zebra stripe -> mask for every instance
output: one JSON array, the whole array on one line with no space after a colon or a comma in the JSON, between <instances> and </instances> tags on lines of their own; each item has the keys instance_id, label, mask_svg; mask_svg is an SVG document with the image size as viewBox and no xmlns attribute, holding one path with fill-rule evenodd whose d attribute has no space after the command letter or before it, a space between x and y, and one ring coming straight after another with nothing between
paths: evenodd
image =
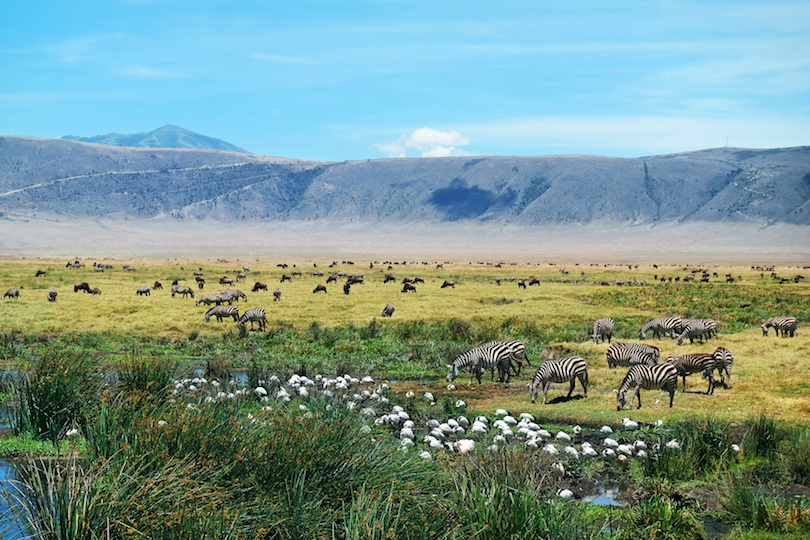
<instances>
[{"instance_id":1,"label":"zebra stripe","mask_svg":"<svg viewBox=\"0 0 810 540\"><path fill-rule=\"evenodd\" d=\"M218 322L222 322L223 318L232 316L235 322L239 320L239 314L238 307L233 305L216 305L207 311L204 316L205 322L209 322L211 317L216 317Z\"/></svg>"},{"instance_id":2,"label":"zebra stripe","mask_svg":"<svg viewBox=\"0 0 810 540\"><path fill-rule=\"evenodd\" d=\"M481 385L481 376L487 368L492 370L492 378L494 381L494 370L497 366L501 382L508 379L509 367L512 355L510 346L500 342L490 342L470 350L456 358L450 366L449 364L450 371L447 378L451 381L455 380L458 376L459 370L469 366L471 374L471 383L474 376L476 378Z\"/></svg>"},{"instance_id":3,"label":"zebra stripe","mask_svg":"<svg viewBox=\"0 0 810 540\"><path fill-rule=\"evenodd\" d=\"M225 300L222 294L213 294L209 295L204 295L199 298L196 303L196 306L203 304L209 305L213 303L217 305L222 304Z\"/></svg>"},{"instance_id":4,"label":"zebra stripe","mask_svg":"<svg viewBox=\"0 0 810 540\"><path fill-rule=\"evenodd\" d=\"M522 369L524 360L530 367L531 365L525 351L526 350L524 342L520 340L498 340L490 342L482 346L490 346L498 344L503 344L510 348L510 356L509 365L517 376L519 376ZM513 360L517 366L513 365L512 362Z\"/></svg>"},{"instance_id":5,"label":"zebra stripe","mask_svg":"<svg viewBox=\"0 0 810 540\"><path fill-rule=\"evenodd\" d=\"M675 366L679 375L683 378L683 390L685 393L686 387L686 376L691 374L700 372L703 373L703 377L709 380L709 386L706 392L706 395L713 394L715 384L713 374L716 365L716 361L713 355L709 353L697 353L684 355L670 354L667 358L667 362Z\"/></svg>"},{"instance_id":6,"label":"zebra stripe","mask_svg":"<svg viewBox=\"0 0 810 540\"><path fill-rule=\"evenodd\" d=\"M604 343L606 339L610 344L614 329L614 320L609 317L603 318L596 321L593 326L592 336L594 344L598 344L600 337Z\"/></svg>"},{"instance_id":7,"label":"zebra stripe","mask_svg":"<svg viewBox=\"0 0 810 540\"><path fill-rule=\"evenodd\" d=\"M787 336L794 337L798 324L796 317L790 316L775 316L766 320L762 325L763 336L767 336L769 327L775 328L776 336L789 337Z\"/></svg>"},{"instance_id":8,"label":"zebra stripe","mask_svg":"<svg viewBox=\"0 0 810 540\"><path fill-rule=\"evenodd\" d=\"M618 366L627 367L643 364L647 365L656 364L661 361L660 351L658 347L642 344L617 342L610 344L606 352L606 357L609 368L614 368Z\"/></svg>"},{"instance_id":9,"label":"zebra stripe","mask_svg":"<svg viewBox=\"0 0 810 540\"><path fill-rule=\"evenodd\" d=\"M226 301L230 304L230 301L234 301L238 302L240 298L247 302L247 298L245 294L238 290L234 289L223 289L220 293Z\"/></svg>"},{"instance_id":10,"label":"zebra stripe","mask_svg":"<svg viewBox=\"0 0 810 540\"><path fill-rule=\"evenodd\" d=\"M646 339L646 334L648 331L652 331L654 336L659 339L663 336L674 336L675 333L680 333L683 325L681 318L677 317L669 317L665 318L654 318L644 324L640 330L640 339Z\"/></svg>"},{"instance_id":11,"label":"zebra stripe","mask_svg":"<svg viewBox=\"0 0 810 540\"><path fill-rule=\"evenodd\" d=\"M586 362L580 357L575 356L554 360L545 361L537 370L532 381L528 386L532 402L534 404L538 395L539 387L542 383L544 397L543 404L547 403L547 394L551 383L561 383L570 382L570 388L566 398L570 398L575 386L576 378L582 384L584 396L587 397L588 375Z\"/></svg>"},{"instance_id":12,"label":"zebra stripe","mask_svg":"<svg viewBox=\"0 0 810 540\"><path fill-rule=\"evenodd\" d=\"M704 320L700 319L693 319L684 325L682 333L677 338L677 344L681 345L686 337L690 338L690 343L694 343L694 339L698 339L700 343L702 343L707 329Z\"/></svg>"},{"instance_id":13,"label":"zebra stripe","mask_svg":"<svg viewBox=\"0 0 810 540\"><path fill-rule=\"evenodd\" d=\"M245 311L238 322L238 327L242 329L247 321L251 321L251 330L253 330L253 323L257 322L259 326L259 331L264 331L266 324L266 314L264 308L260 307L254 307L256 308L251 308Z\"/></svg>"},{"instance_id":14,"label":"zebra stripe","mask_svg":"<svg viewBox=\"0 0 810 540\"><path fill-rule=\"evenodd\" d=\"M712 355L715 360L715 369L717 369L721 377L721 383L727 388L731 388L730 384L731 380L730 372L733 362L733 357L729 350L719 346ZM728 378L728 382L726 382L726 377Z\"/></svg>"},{"instance_id":15,"label":"zebra stripe","mask_svg":"<svg viewBox=\"0 0 810 540\"><path fill-rule=\"evenodd\" d=\"M632 386L636 387L630 399L631 404L636 395L638 399L638 409L642 407L640 392L642 388L646 390L661 389L668 392L670 396L670 409L673 405L674 395L676 390L678 373L676 367L669 363L662 363L654 365L637 365L630 368L618 391L617 398L618 403L617 410L622 410L627 401L627 390Z\"/></svg>"}]
</instances>

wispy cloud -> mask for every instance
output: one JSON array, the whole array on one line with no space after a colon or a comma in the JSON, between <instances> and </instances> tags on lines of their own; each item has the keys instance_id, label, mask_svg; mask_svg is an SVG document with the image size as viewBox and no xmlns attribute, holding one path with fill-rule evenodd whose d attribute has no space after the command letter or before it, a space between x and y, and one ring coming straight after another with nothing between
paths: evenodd
<instances>
[{"instance_id":1,"label":"wispy cloud","mask_svg":"<svg viewBox=\"0 0 810 540\"><path fill-rule=\"evenodd\" d=\"M471 155L458 147L471 145L470 139L457 131L441 131L425 127L416 130L411 133L405 133L395 139L373 145L373 147L391 157L406 157L414 151L419 153L420 157L439 157Z\"/></svg>"}]
</instances>

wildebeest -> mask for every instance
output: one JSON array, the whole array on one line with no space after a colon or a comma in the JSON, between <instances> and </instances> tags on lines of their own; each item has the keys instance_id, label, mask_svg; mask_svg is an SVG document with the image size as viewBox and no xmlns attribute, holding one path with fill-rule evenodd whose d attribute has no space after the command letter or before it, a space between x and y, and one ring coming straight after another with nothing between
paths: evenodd
<instances>
[{"instance_id":1,"label":"wildebeest","mask_svg":"<svg viewBox=\"0 0 810 540\"><path fill-rule=\"evenodd\" d=\"M224 277L220 278L219 283L222 285L228 284L232 285L234 283L232 278L226 276L222 276Z\"/></svg>"},{"instance_id":2,"label":"wildebeest","mask_svg":"<svg viewBox=\"0 0 810 540\"><path fill-rule=\"evenodd\" d=\"M416 287L411 283L405 283L402 288L401 292L405 293L406 292L412 292L416 293Z\"/></svg>"},{"instance_id":3,"label":"wildebeest","mask_svg":"<svg viewBox=\"0 0 810 540\"><path fill-rule=\"evenodd\" d=\"M393 304L391 303L387 303L384 307L381 312L381 316L384 317L391 317L393 314L395 309Z\"/></svg>"},{"instance_id":4,"label":"wildebeest","mask_svg":"<svg viewBox=\"0 0 810 540\"><path fill-rule=\"evenodd\" d=\"M351 282L347 281L346 281L343 286L343 290L346 295L350 294Z\"/></svg>"},{"instance_id":5,"label":"wildebeest","mask_svg":"<svg viewBox=\"0 0 810 540\"><path fill-rule=\"evenodd\" d=\"M274 289L273 294L274 298L274 302L279 301L281 300L282 292L280 289Z\"/></svg>"},{"instance_id":6,"label":"wildebeest","mask_svg":"<svg viewBox=\"0 0 810 540\"><path fill-rule=\"evenodd\" d=\"M102 294L101 290L97 287L94 287L89 290L90 294L96 295L100 295Z\"/></svg>"},{"instance_id":7,"label":"wildebeest","mask_svg":"<svg viewBox=\"0 0 810 540\"><path fill-rule=\"evenodd\" d=\"M195 279L197 283L199 289L203 289L205 284L205 280L204 277L199 276L195 276Z\"/></svg>"},{"instance_id":8,"label":"wildebeest","mask_svg":"<svg viewBox=\"0 0 810 540\"><path fill-rule=\"evenodd\" d=\"M321 284L318 284L313 291L313 293L322 292L327 293L327 289L325 285Z\"/></svg>"},{"instance_id":9,"label":"wildebeest","mask_svg":"<svg viewBox=\"0 0 810 540\"><path fill-rule=\"evenodd\" d=\"M47 272L43 270L37 270L35 277L46 276L47 276Z\"/></svg>"},{"instance_id":10,"label":"wildebeest","mask_svg":"<svg viewBox=\"0 0 810 540\"><path fill-rule=\"evenodd\" d=\"M384 283L393 282L397 281L394 275L390 273L386 273L384 276Z\"/></svg>"},{"instance_id":11,"label":"wildebeest","mask_svg":"<svg viewBox=\"0 0 810 540\"><path fill-rule=\"evenodd\" d=\"M286 281L291 282L291 276L288 274L283 274L281 277L280 282L282 283Z\"/></svg>"},{"instance_id":12,"label":"wildebeest","mask_svg":"<svg viewBox=\"0 0 810 540\"><path fill-rule=\"evenodd\" d=\"M157 290L158 289L163 289L162 283L156 280L153 286L153 289Z\"/></svg>"},{"instance_id":13,"label":"wildebeest","mask_svg":"<svg viewBox=\"0 0 810 540\"><path fill-rule=\"evenodd\" d=\"M445 280L443 284L442 284L440 288L446 288L448 287L455 288L455 286L454 282L449 280Z\"/></svg>"},{"instance_id":14,"label":"wildebeest","mask_svg":"<svg viewBox=\"0 0 810 540\"><path fill-rule=\"evenodd\" d=\"M327 284L332 283L336 283L337 281L337 276L335 275L330 275L329 277L328 275L326 282Z\"/></svg>"},{"instance_id":15,"label":"wildebeest","mask_svg":"<svg viewBox=\"0 0 810 540\"><path fill-rule=\"evenodd\" d=\"M151 294L150 287L146 286L141 286L136 290L135 294L138 296L150 296Z\"/></svg>"},{"instance_id":16,"label":"wildebeest","mask_svg":"<svg viewBox=\"0 0 810 540\"><path fill-rule=\"evenodd\" d=\"M256 292L260 290L267 291L268 289L267 285L256 281L252 289L252 292Z\"/></svg>"},{"instance_id":17,"label":"wildebeest","mask_svg":"<svg viewBox=\"0 0 810 540\"><path fill-rule=\"evenodd\" d=\"M74 292L78 292L80 290L84 291L85 293L89 293L91 288L87 282L82 282L80 283L76 283L74 286Z\"/></svg>"},{"instance_id":18,"label":"wildebeest","mask_svg":"<svg viewBox=\"0 0 810 540\"><path fill-rule=\"evenodd\" d=\"M11 288L4 293L2 297L4 299L8 297L9 298L19 298L20 292L18 288Z\"/></svg>"},{"instance_id":19,"label":"wildebeest","mask_svg":"<svg viewBox=\"0 0 810 540\"><path fill-rule=\"evenodd\" d=\"M518 288L521 288L526 289L526 284L524 279L518 279L517 282Z\"/></svg>"}]
</instances>

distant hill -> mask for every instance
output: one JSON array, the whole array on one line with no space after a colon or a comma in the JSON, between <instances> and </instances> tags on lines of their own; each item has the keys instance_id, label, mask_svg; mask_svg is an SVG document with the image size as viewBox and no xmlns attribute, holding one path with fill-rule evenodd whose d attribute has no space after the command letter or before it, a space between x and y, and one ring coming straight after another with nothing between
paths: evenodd
<instances>
[{"instance_id":1,"label":"distant hill","mask_svg":"<svg viewBox=\"0 0 810 540\"><path fill-rule=\"evenodd\" d=\"M89 137L80 137L66 134L62 139L107 145L131 147L171 148L188 148L231 151L248 153L248 151L225 141L215 138L202 135L174 125L166 125L150 132L125 134L113 133Z\"/></svg>"},{"instance_id":2,"label":"distant hill","mask_svg":"<svg viewBox=\"0 0 810 540\"><path fill-rule=\"evenodd\" d=\"M810 225L810 147L759 150L722 148L675 154L624 159L598 156L472 157L382 159L326 163L209 150L115 147L58 139L0 136L0 213L20 215L40 213L64 218L121 219L134 220L169 218L241 223L252 221L351 221L398 223L459 223L534 225L611 222L629 225L698 222L750 222Z\"/></svg>"}]
</instances>

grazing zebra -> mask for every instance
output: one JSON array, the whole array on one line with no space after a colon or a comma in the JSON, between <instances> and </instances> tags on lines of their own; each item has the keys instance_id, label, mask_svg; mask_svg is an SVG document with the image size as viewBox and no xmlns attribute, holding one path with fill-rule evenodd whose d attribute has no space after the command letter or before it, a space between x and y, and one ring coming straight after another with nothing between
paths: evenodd
<instances>
[{"instance_id":1,"label":"grazing zebra","mask_svg":"<svg viewBox=\"0 0 810 540\"><path fill-rule=\"evenodd\" d=\"M55 302L57 297L57 293L56 289L52 288L50 288L48 292L46 297L49 302Z\"/></svg>"},{"instance_id":2,"label":"grazing zebra","mask_svg":"<svg viewBox=\"0 0 810 540\"><path fill-rule=\"evenodd\" d=\"M315 293L322 292L327 293L327 289L325 285L322 284L318 284L313 291L313 295Z\"/></svg>"},{"instance_id":3,"label":"grazing zebra","mask_svg":"<svg viewBox=\"0 0 810 540\"><path fill-rule=\"evenodd\" d=\"M280 289L276 288L273 292L274 302L280 301L281 300L282 292Z\"/></svg>"},{"instance_id":4,"label":"grazing zebra","mask_svg":"<svg viewBox=\"0 0 810 540\"><path fill-rule=\"evenodd\" d=\"M703 323L704 323L705 329L704 335L707 340L713 338L711 337L718 338L717 322L712 319L702 319Z\"/></svg>"},{"instance_id":5,"label":"grazing zebra","mask_svg":"<svg viewBox=\"0 0 810 540\"><path fill-rule=\"evenodd\" d=\"M675 366L679 374L683 379L683 390L685 393L686 385L686 376L698 372L703 373L703 377L709 380L709 386L706 393L708 395L714 391L714 384L713 372L716 365L716 361L713 355L709 353L696 353L683 355L672 354L668 355L667 362Z\"/></svg>"},{"instance_id":6,"label":"grazing zebra","mask_svg":"<svg viewBox=\"0 0 810 540\"><path fill-rule=\"evenodd\" d=\"M227 297L231 300L238 302L240 298L246 302L247 302L247 298L245 294L238 290L234 289L223 289L220 293L224 299ZM232 303L228 300L227 300L229 304Z\"/></svg>"},{"instance_id":7,"label":"grazing zebra","mask_svg":"<svg viewBox=\"0 0 810 540\"><path fill-rule=\"evenodd\" d=\"M381 312L381 316L384 317L392 317L393 314L395 309L393 304L391 303L387 303L384 307Z\"/></svg>"},{"instance_id":8,"label":"grazing zebra","mask_svg":"<svg viewBox=\"0 0 810 540\"><path fill-rule=\"evenodd\" d=\"M19 288L11 288L4 293L2 297L3 299L8 298L19 298L20 292Z\"/></svg>"},{"instance_id":9,"label":"grazing zebra","mask_svg":"<svg viewBox=\"0 0 810 540\"><path fill-rule=\"evenodd\" d=\"M615 325L613 319L609 317L598 319L595 323L594 322L592 336L594 344L598 344L600 337L604 343L606 339L610 344Z\"/></svg>"},{"instance_id":10,"label":"grazing zebra","mask_svg":"<svg viewBox=\"0 0 810 540\"><path fill-rule=\"evenodd\" d=\"M90 294L95 295L100 295L102 294L101 290L97 287L94 287L89 290Z\"/></svg>"},{"instance_id":11,"label":"grazing zebra","mask_svg":"<svg viewBox=\"0 0 810 540\"><path fill-rule=\"evenodd\" d=\"M446 288L448 287L455 288L455 286L454 282L449 280L445 280L443 284L442 284L440 288Z\"/></svg>"},{"instance_id":12,"label":"grazing zebra","mask_svg":"<svg viewBox=\"0 0 810 540\"><path fill-rule=\"evenodd\" d=\"M267 291L268 289L267 285L256 281L252 289L252 292L256 292L260 290L262 290Z\"/></svg>"},{"instance_id":13,"label":"grazing zebra","mask_svg":"<svg viewBox=\"0 0 810 540\"><path fill-rule=\"evenodd\" d=\"M700 343L702 343L707 329L703 319L692 319L683 325L683 331L677 336L677 344L681 345L686 337L690 338L690 343L694 343L694 339L698 339Z\"/></svg>"},{"instance_id":14,"label":"grazing zebra","mask_svg":"<svg viewBox=\"0 0 810 540\"><path fill-rule=\"evenodd\" d=\"M257 322L259 326L259 331L263 331L266 326L266 314L264 308L260 307L254 307L256 308L251 308L245 311L238 321L238 326L240 329L244 328L246 322L251 321L251 332L253 329L253 323Z\"/></svg>"},{"instance_id":15,"label":"grazing zebra","mask_svg":"<svg viewBox=\"0 0 810 540\"><path fill-rule=\"evenodd\" d=\"M209 305L213 303L217 305L221 305L224 301L222 294L210 294L208 295L203 295L196 301L195 305L198 306L201 304Z\"/></svg>"},{"instance_id":16,"label":"grazing zebra","mask_svg":"<svg viewBox=\"0 0 810 540\"><path fill-rule=\"evenodd\" d=\"M222 322L224 317L232 317L236 323L239 319L239 314L238 307L233 305L216 305L208 310L205 314L205 322L209 322L212 316L216 317L218 322Z\"/></svg>"},{"instance_id":17,"label":"grazing zebra","mask_svg":"<svg viewBox=\"0 0 810 540\"><path fill-rule=\"evenodd\" d=\"M666 318L654 318L645 323L640 330L640 339L646 339L646 335L648 331L652 331L654 336L659 339L663 336L668 336L681 333L683 324L681 318L677 317L668 317Z\"/></svg>"},{"instance_id":18,"label":"grazing zebra","mask_svg":"<svg viewBox=\"0 0 810 540\"><path fill-rule=\"evenodd\" d=\"M570 398L575 386L576 378L582 384L585 397L587 397L588 374L586 363L581 357L574 356L555 360L549 360L543 363L537 370L531 383L527 384L532 402L535 403L538 395L539 387L542 383L544 397L543 404L547 403L547 393L551 383L561 383L570 382L570 388L566 398Z\"/></svg>"},{"instance_id":19,"label":"grazing zebra","mask_svg":"<svg viewBox=\"0 0 810 540\"><path fill-rule=\"evenodd\" d=\"M767 336L769 328L774 327L776 336L788 337L786 336L794 337L798 324L796 317L790 316L775 316L766 320L762 325L763 336Z\"/></svg>"},{"instance_id":20,"label":"grazing zebra","mask_svg":"<svg viewBox=\"0 0 810 540\"><path fill-rule=\"evenodd\" d=\"M523 366L524 359L529 366L531 365L525 352L525 344L519 340L497 340L486 343L484 346L492 346L502 344L507 346L510 351L510 365L517 376L519 376ZM511 365L513 360L517 366ZM494 377L494 370L493 372L493 379Z\"/></svg>"},{"instance_id":21,"label":"grazing zebra","mask_svg":"<svg viewBox=\"0 0 810 540\"><path fill-rule=\"evenodd\" d=\"M730 383L731 379L730 372L733 362L733 357L729 350L719 346L712 354L715 360L715 369L717 369L721 377L721 383L727 388L731 388ZM726 377L728 378L728 382L726 382Z\"/></svg>"},{"instance_id":22,"label":"grazing zebra","mask_svg":"<svg viewBox=\"0 0 810 540\"><path fill-rule=\"evenodd\" d=\"M657 347L641 344L617 342L610 344L606 352L606 357L609 368L614 368L618 366L627 367L640 364L647 365L658 364L661 360L660 351Z\"/></svg>"},{"instance_id":23,"label":"grazing zebra","mask_svg":"<svg viewBox=\"0 0 810 540\"><path fill-rule=\"evenodd\" d=\"M136 290L135 294L138 296L149 296L151 295L150 288L151 287L145 286L141 286Z\"/></svg>"},{"instance_id":24,"label":"grazing zebra","mask_svg":"<svg viewBox=\"0 0 810 540\"><path fill-rule=\"evenodd\" d=\"M74 292L78 292L80 290L84 291L86 293L90 291L90 287L88 283L86 282L82 282L80 283L76 283L74 286Z\"/></svg>"},{"instance_id":25,"label":"grazing zebra","mask_svg":"<svg viewBox=\"0 0 810 540\"><path fill-rule=\"evenodd\" d=\"M674 365L666 362L654 365L636 365L631 367L621 384L617 394L618 411L622 410L627 401L627 390L632 386L636 387L630 399L631 404L636 395L638 398L638 409L642 408L640 390L662 389L668 392L670 396L670 408L672 407L677 383L678 372Z\"/></svg>"},{"instance_id":26,"label":"grazing zebra","mask_svg":"<svg viewBox=\"0 0 810 540\"><path fill-rule=\"evenodd\" d=\"M474 376L481 385L481 376L486 369L493 369L493 374L492 378L494 381L494 367L498 368L500 379L502 382L508 375L509 363L511 356L510 348L506 344L495 342L491 342L482 346L474 348L459 356L447 367L451 370L446 378L451 381L455 380L458 376L459 370L466 367L470 368L471 375L470 384Z\"/></svg>"},{"instance_id":27,"label":"grazing zebra","mask_svg":"<svg viewBox=\"0 0 810 540\"><path fill-rule=\"evenodd\" d=\"M195 296L195 294L191 288L187 286L172 285L171 292L171 296L173 297L177 294L182 294L183 298L186 298L189 294L193 299Z\"/></svg>"}]
</instances>

